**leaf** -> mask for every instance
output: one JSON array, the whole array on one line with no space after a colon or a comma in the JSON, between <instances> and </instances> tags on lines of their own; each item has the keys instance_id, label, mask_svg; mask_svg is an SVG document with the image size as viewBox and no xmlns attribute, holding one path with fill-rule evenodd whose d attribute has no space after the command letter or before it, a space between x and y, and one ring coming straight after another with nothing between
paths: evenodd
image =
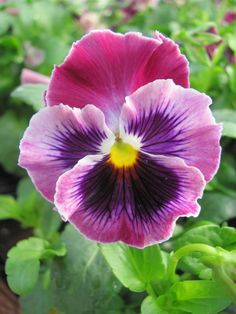
<instances>
[{"instance_id":1,"label":"leaf","mask_svg":"<svg viewBox=\"0 0 236 314\"><path fill-rule=\"evenodd\" d=\"M151 246L146 248L142 250L130 247L124 244L120 243L111 244L101 245L102 252L117 278L120 280L123 285L127 287L131 290L137 292L145 291L148 284L153 281L157 281L161 279L164 275L165 271L165 265L164 260L162 254L158 245Z\"/></svg>"},{"instance_id":2,"label":"leaf","mask_svg":"<svg viewBox=\"0 0 236 314\"><path fill-rule=\"evenodd\" d=\"M202 209L198 218L196 219L203 220L208 220L217 223L221 223L226 221L229 219L236 217L236 198L234 198L218 192L205 192L203 197L199 202L201 206Z\"/></svg>"},{"instance_id":3,"label":"leaf","mask_svg":"<svg viewBox=\"0 0 236 314\"><path fill-rule=\"evenodd\" d=\"M218 43L222 38L218 35L207 32L199 32L195 34L194 33L194 38L199 44L204 46L205 45L210 45L214 43Z\"/></svg>"},{"instance_id":4,"label":"leaf","mask_svg":"<svg viewBox=\"0 0 236 314\"><path fill-rule=\"evenodd\" d=\"M33 308L33 314L61 314L61 312L57 311L53 303L52 293L51 289L45 289L43 286L41 275L34 289L30 295L20 297L20 303L22 311L25 314L32 314L32 310Z\"/></svg>"},{"instance_id":5,"label":"leaf","mask_svg":"<svg viewBox=\"0 0 236 314\"><path fill-rule=\"evenodd\" d=\"M34 186L29 178L23 178L18 185L17 192L17 200L18 206L20 213L21 222L26 226L35 228L40 236L47 239L51 239L58 230L61 224L61 220L59 216L56 211L52 209L52 204L47 201L36 191Z\"/></svg>"},{"instance_id":6,"label":"leaf","mask_svg":"<svg viewBox=\"0 0 236 314\"><path fill-rule=\"evenodd\" d=\"M141 314L170 314L170 312L166 312L165 310L160 309L155 298L150 296L147 296L143 301L141 307ZM179 313L174 313L177 314Z\"/></svg>"},{"instance_id":7,"label":"leaf","mask_svg":"<svg viewBox=\"0 0 236 314\"><path fill-rule=\"evenodd\" d=\"M16 201L15 200L12 196L8 195L0 195L0 219L12 219L10 218L16 219L18 218L17 205Z\"/></svg>"},{"instance_id":8,"label":"leaf","mask_svg":"<svg viewBox=\"0 0 236 314\"><path fill-rule=\"evenodd\" d=\"M236 229L229 227L221 227L212 223L207 224L193 227L185 232L180 236L173 241L173 246L175 250L184 246L188 244L199 243L210 245L214 247L221 247L226 249L236 245ZM202 263L200 258L203 254L197 252L184 257L181 261L180 265L182 269L197 275L203 278L211 278L211 271Z\"/></svg>"},{"instance_id":9,"label":"leaf","mask_svg":"<svg viewBox=\"0 0 236 314\"><path fill-rule=\"evenodd\" d=\"M169 311L166 313L190 313L197 314L201 313L208 314L213 314L218 313L224 309L231 304L231 301L223 289L214 282L210 280L195 280L191 281L184 281L175 283L165 294L159 297L156 301L159 307L164 310Z\"/></svg>"},{"instance_id":10,"label":"leaf","mask_svg":"<svg viewBox=\"0 0 236 314\"><path fill-rule=\"evenodd\" d=\"M8 14L2 11L0 13L0 35L3 35L10 27L12 23L12 16L11 16Z\"/></svg>"},{"instance_id":11,"label":"leaf","mask_svg":"<svg viewBox=\"0 0 236 314\"><path fill-rule=\"evenodd\" d=\"M52 266L52 285L50 289L54 298L53 303L60 313L73 314L105 314L114 314L123 313L123 300L117 295L120 289L120 284L114 277L107 264L98 247L94 242L87 240L77 231L70 225L68 225L62 235L62 240L66 243L67 251L67 255L63 258L59 260L55 260Z\"/></svg>"},{"instance_id":12,"label":"leaf","mask_svg":"<svg viewBox=\"0 0 236 314\"><path fill-rule=\"evenodd\" d=\"M225 121L236 123L236 110L230 109L218 109L213 111L213 114L215 118L218 123Z\"/></svg>"},{"instance_id":13,"label":"leaf","mask_svg":"<svg viewBox=\"0 0 236 314\"><path fill-rule=\"evenodd\" d=\"M223 130L222 135L228 137L232 138L236 138L236 123L230 122L223 122Z\"/></svg>"},{"instance_id":14,"label":"leaf","mask_svg":"<svg viewBox=\"0 0 236 314\"><path fill-rule=\"evenodd\" d=\"M64 245L58 246L58 248L51 248L48 242L42 239L32 237L28 239L18 242L16 246L11 249L8 253L7 257L6 268L7 280L10 287L14 292L21 295L25 295L29 293L37 283L39 273L40 265L40 259L44 257L59 256L65 255L66 251Z\"/></svg>"},{"instance_id":15,"label":"leaf","mask_svg":"<svg viewBox=\"0 0 236 314\"><path fill-rule=\"evenodd\" d=\"M218 109L220 110L216 110L213 112L214 116L215 117L217 122L222 123L223 123L223 130L222 135L227 137L236 138L236 110L228 109Z\"/></svg>"},{"instance_id":16,"label":"leaf","mask_svg":"<svg viewBox=\"0 0 236 314\"><path fill-rule=\"evenodd\" d=\"M17 161L19 153L19 148L18 150L19 143L27 124L26 120L22 120L16 117L12 112L9 111L0 117L0 141L1 145L0 154L0 162L7 171L7 172L16 174L17 173L22 173L22 171L17 165Z\"/></svg>"},{"instance_id":17,"label":"leaf","mask_svg":"<svg viewBox=\"0 0 236 314\"><path fill-rule=\"evenodd\" d=\"M8 252L8 258L6 264L6 271L8 283L10 287L15 293L24 295L28 293L35 285L37 281L38 277L40 264L39 260L44 251L46 244L45 240L34 238L29 238L29 239L21 241L14 247Z\"/></svg>"},{"instance_id":18,"label":"leaf","mask_svg":"<svg viewBox=\"0 0 236 314\"><path fill-rule=\"evenodd\" d=\"M17 99L27 104L32 106L36 112L37 111L44 107L44 105L43 96L44 98L44 93L47 89L47 85L45 84L25 84L17 87L11 94L12 97Z\"/></svg>"}]
</instances>

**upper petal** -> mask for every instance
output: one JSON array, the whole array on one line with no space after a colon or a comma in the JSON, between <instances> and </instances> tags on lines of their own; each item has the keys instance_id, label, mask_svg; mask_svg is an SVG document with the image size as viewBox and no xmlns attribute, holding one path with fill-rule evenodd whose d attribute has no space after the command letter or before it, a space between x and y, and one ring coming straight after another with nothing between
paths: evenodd
<instances>
[{"instance_id":1,"label":"upper petal","mask_svg":"<svg viewBox=\"0 0 236 314\"><path fill-rule=\"evenodd\" d=\"M175 43L161 35L157 35L155 39L145 37L138 33L131 32L123 35L107 30L100 30L91 32L73 45L72 49L62 65L55 67L50 82L46 97L47 104L51 106L63 103L75 107L82 107L89 103L93 103L105 112L107 125L115 130L117 128L118 117L126 96L129 95L139 87L158 78L172 78L177 84L188 85L188 65L186 59L180 53Z\"/></svg>"},{"instance_id":2,"label":"upper petal","mask_svg":"<svg viewBox=\"0 0 236 314\"><path fill-rule=\"evenodd\" d=\"M201 173L197 168L187 166L184 161L176 157L155 156L148 154L140 153L136 164L132 167L115 168L109 160L109 155L93 156L88 156L78 162L75 167L62 175L57 182L55 198L55 204L60 214L67 219L87 237L93 240L106 243L118 241L122 241L133 246L142 247L166 240L171 236L176 219L181 216L197 216L200 208L196 201L202 194L205 182Z\"/></svg>"},{"instance_id":3,"label":"upper petal","mask_svg":"<svg viewBox=\"0 0 236 314\"><path fill-rule=\"evenodd\" d=\"M53 107L47 107L42 109L33 116L20 144L20 150L19 165L27 170L37 188L48 200L53 201L56 182L61 174L73 167L80 159L89 154L103 153L107 151L107 143L110 139L112 146L114 136L105 124L105 119L103 113L98 109L92 105L88 105L81 110L76 108L73 109L67 106L61 105Z\"/></svg>"},{"instance_id":4,"label":"upper petal","mask_svg":"<svg viewBox=\"0 0 236 314\"><path fill-rule=\"evenodd\" d=\"M211 100L207 95L198 92L192 89L185 89L180 86L174 84L172 80L157 80L141 88L127 98L122 110L120 130L122 138L127 138L127 135L137 138L140 143L141 150L145 152L170 156L176 156L182 158L188 165L198 167L208 182L213 176L218 168L220 157L220 143L221 126L216 124L209 107Z\"/></svg>"}]
</instances>

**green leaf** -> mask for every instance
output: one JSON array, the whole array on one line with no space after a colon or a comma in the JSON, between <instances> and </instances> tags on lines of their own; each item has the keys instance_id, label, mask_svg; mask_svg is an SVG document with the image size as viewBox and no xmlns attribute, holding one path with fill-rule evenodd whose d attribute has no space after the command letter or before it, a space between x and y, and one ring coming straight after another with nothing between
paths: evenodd
<instances>
[{"instance_id":1,"label":"green leaf","mask_svg":"<svg viewBox=\"0 0 236 314\"><path fill-rule=\"evenodd\" d=\"M0 14L0 35L3 35L10 27L12 23L13 18L12 17L12 16L6 13L1 11Z\"/></svg>"},{"instance_id":2,"label":"green leaf","mask_svg":"<svg viewBox=\"0 0 236 314\"><path fill-rule=\"evenodd\" d=\"M18 186L17 193L17 199L19 208L21 215L21 220L24 225L28 226L33 227L37 229L38 235L47 239L51 239L58 230L61 224L61 221L60 217L56 211L52 209L52 204L47 201L36 191L34 186L29 178L25 178L20 181Z\"/></svg>"},{"instance_id":3,"label":"green leaf","mask_svg":"<svg viewBox=\"0 0 236 314\"><path fill-rule=\"evenodd\" d=\"M12 97L17 99L27 104L32 106L36 112L37 111L44 107L43 95L47 88L47 84L25 84L17 87L11 94Z\"/></svg>"},{"instance_id":4,"label":"green leaf","mask_svg":"<svg viewBox=\"0 0 236 314\"><path fill-rule=\"evenodd\" d=\"M7 171L7 172L16 174L17 173L22 173L22 170L17 166L17 162L19 154L19 148L18 150L19 143L27 124L26 120L22 120L16 117L12 112L9 111L0 117L0 141L1 145L0 154L0 162Z\"/></svg>"},{"instance_id":5,"label":"green leaf","mask_svg":"<svg viewBox=\"0 0 236 314\"><path fill-rule=\"evenodd\" d=\"M15 293L24 295L30 292L35 285L37 281L38 277L40 264L39 260L43 253L46 245L46 243L43 239L31 238L26 240L21 241L14 247L8 252L8 258L6 264L6 271L8 283L10 287Z\"/></svg>"},{"instance_id":6,"label":"green leaf","mask_svg":"<svg viewBox=\"0 0 236 314\"><path fill-rule=\"evenodd\" d=\"M21 296L20 299L20 303L22 311L25 314L32 314L32 308L33 310L33 314L61 314L61 312L57 311L53 302L52 292L51 289L46 289L43 287L42 276L40 276L38 281L32 293L26 296Z\"/></svg>"},{"instance_id":7,"label":"green leaf","mask_svg":"<svg viewBox=\"0 0 236 314\"><path fill-rule=\"evenodd\" d=\"M120 280L123 285L127 287L131 290L137 292L145 291L147 286L153 281L157 281L161 279L164 275L165 271L165 265L164 260L162 254L158 245L151 246L146 248L142 250L130 247L124 244L120 243L101 245L102 252L117 278Z\"/></svg>"},{"instance_id":8,"label":"green leaf","mask_svg":"<svg viewBox=\"0 0 236 314\"><path fill-rule=\"evenodd\" d=\"M12 196L8 195L0 195L0 219L12 219L10 218L16 219L18 218L17 205L16 201L15 200Z\"/></svg>"},{"instance_id":9,"label":"green leaf","mask_svg":"<svg viewBox=\"0 0 236 314\"><path fill-rule=\"evenodd\" d=\"M236 123L236 110L230 109L218 109L213 111L213 114L217 122L219 123L224 121Z\"/></svg>"},{"instance_id":10,"label":"green leaf","mask_svg":"<svg viewBox=\"0 0 236 314\"><path fill-rule=\"evenodd\" d=\"M236 229L229 227L221 227L210 222L209 224L193 226L192 228L186 231L180 236L173 241L173 245L174 249L180 248L188 244L199 243L210 245L214 247L218 246L226 249L232 247L236 245ZM196 252L186 256L181 260L180 267L186 271L190 272L203 278L211 278L211 272L201 261L201 253Z\"/></svg>"},{"instance_id":11,"label":"green leaf","mask_svg":"<svg viewBox=\"0 0 236 314\"><path fill-rule=\"evenodd\" d=\"M195 34L194 35L194 39L201 45L208 45L219 42L222 38L218 35L206 32L199 32Z\"/></svg>"},{"instance_id":12,"label":"green leaf","mask_svg":"<svg viewBox=\"0 0 236 314\"><path fill-rule=\"evenodd\" d=\"M66 251L65 246L62 244L57 247L50 247L49 242L39 238L31 238L18 242L16 246L11 249L8 253L7 257L6 268L7 280L10 287L14 292L21 295L25 295L29 293L37 283L39 273L40 265L40 258L48 258L52 256L61 256L65 255Z\"/></svg>"},{"instance_id":13,"label":"green leaf","mask_svg":"<svg viewBox=\"0 0 236 314\"><path fill-rule=\"evenodd\" d=\"M53 303L60 313L73 314L83 314L87 313L92 314L106 314L124 313L123 308L123 302L118 295L120 288L120 284L114 277L100 251L99 247L94 242L87 240L76 230L70 225L68 225L62 235L62 240L66 243L67 251L67 255L63 258L59 260L55 260L52 266L52 276L53 280L50 289L54 298Z\"/></svg>"},{"instance_id":14,"label":"green leaf","mask_svg":"<svg viewBox=\"0 0 236 314\"><path fill-rule=\"evenodd\" d=\"M220 110L215 110L213 113L215 117L217 122L222 123L223 123L223 130L222 135L227 137L236 138L236 110L230 109L218 109Z\"/></svg>"},{"instance_id":15,"label":"green leaf","mask_svg":"<svg viewBox=\"0 0 236 314\"><path fill-rule=\"evenodd\" d=\"M203 198L199 202L201 206L202 209L198 218L196 219L203 220L208 220L217 223L221 223L226 221L229 219L236 217L236 198L234 198L218 192L205 192Z\"/></svg>"},{"instance_id":16,"label":"green leaf","mask_svg":"<svg viewBox=\"0 0 236 314\"><path fill-rule=\"evenodd\" d=\"M192 281L188 281L178 282L173 285L165 294L159 297L156 301L158 306L169 313L190 313L197 314L201 313L208 314L214 314L218 313L224 309L231 304L231 301L223 289L214 282L210 280L194 280Z\"/></svg>"},{"instance_id":17,"label":"green leaf","mask_svg":"<svg viewBox=\"0 0 236 314\"><path fill-rule=\"evenodd\" d=\"M148 296L143 301L141 307L141 314L170 314L170 312L166 312L165 310L160 309L160 308L157 303L157 301L154 297ZM177 312L174 314L178 314Z\"/></svg>"},{"instance_id":18,"label":"green leaf","mask_svg":"<svg viewBox=\"0 0 236 314\"><path fill-rule=\"evenodd\" d=\"M236 138L236 123L230 122L223 122L223 130L222 135L226 137L235 138Z\"/></svg>"}]
</instances>

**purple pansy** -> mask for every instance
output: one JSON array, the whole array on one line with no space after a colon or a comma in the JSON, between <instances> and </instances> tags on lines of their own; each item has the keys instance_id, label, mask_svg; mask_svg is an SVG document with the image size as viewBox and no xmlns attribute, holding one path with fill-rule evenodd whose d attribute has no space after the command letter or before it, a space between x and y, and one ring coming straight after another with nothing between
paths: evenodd
<instances>
[{"instance_id":1,"label":"purple pansy","mask_svg":"<svg viewBox=\"0 0 236 314\"><path fill-rule=\"evenodd\" d=\"M69 55L61 66L55 68L51 77L46 97L47 106L34 115L20 145L19 164L27 170L38 190L49 200L54 202L60 215L74 225L88 238L102 242L122 241L133 246L142 247L166 240L171 236L176 219L181 216L197 216L200 208L196 201L201 195L206 183L212 178L218 167L220 155L220 126L216 124L209 108L212 100L207 96L189 88L188 71L188 63L174 42L157 33L153 39L144 37L138 33L116 34L109 30L91 32L73 45Z\"/></svg>"}]
</instances>

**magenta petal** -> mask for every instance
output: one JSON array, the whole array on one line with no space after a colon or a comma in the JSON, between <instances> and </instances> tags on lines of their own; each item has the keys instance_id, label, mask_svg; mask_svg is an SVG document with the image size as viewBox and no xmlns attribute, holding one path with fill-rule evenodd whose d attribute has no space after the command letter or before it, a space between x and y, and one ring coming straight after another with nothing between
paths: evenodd
<instances>
[{"instance_id":1,"label":"magenta petal","mask_svg":"<svg viewBox=\"0 0 236 314\"><path fill-rule=\"evenodd\" d=\"M82 109L73 109L67 106L61 105L54 107L48 107L41 110L33 116L20 144L20 150L19 165L27 170L32 180L37 188L48 200L53 201L55 192L55 188L56 182L61 174L70 169L82 158L89 154L101 153L106 151L106 143L109 137L111 141L114 137L110 130L106 127L104 115L100 110L93 106L89 105Z\"/></svg>"},{"instance_id":2,"label":"magenta petal","mask_svg":"<svg viewBox=\"0 0 236 314\"><path fill-rule=\"evenodd\" d=\"M51 106L63 103L73 107L82 107L87 104L92 103L102 110L106 117L106 121L113 130L117 130L118 124L118 117L126 96L130 94L141 86L158 78L172 78L177 84L188 85L188 64L185 58L180 53L176 45L170 40L161 35L157 35L155 39L145 37L138 33L131 32L123 35L106 30L100 31L93 31L74 44L69 54L64 63L60 66L55 67L50 82L46 97L47 104Z\"/></svg>"},{"instance_id":3,"label":"magenta petal","mask_svg":"<svg viewBox=\"0 0 236 314\"><path fill-rule=\"evenodd\" d=\"M143 79L142 83L138 87L142 86L157 79L171 79L178 85L185 87L189 87L189 64L185 56L181 54L179 47L175 42L159 33L160 32L155 32L154 38L163 43L155 51L146 66L144 75L145 79Z\"/></svg>"},{"instance_id":4,"label":"magenta petal","mask_svg":"<svg viewBox=\"0 0 236 314\"><path fill-rule=\"evenodd\" d=\"M142 87L126 99L121 115L121 137L124 138L130 135L139 139L142 151L153 154L158 155L174 156L182 158L189 166L197 167L203 174L208 182L213 176L218 168L221 150L220 145L221 126L216 124L212 114L209 108L211 101L209 97L192 89L185 89L182 87L174 84L172 80L158 80Z\"/></svg>"},{"instance_id":5,"label":"magenta petal","mask_svg":"<svg viewBox=\"0 0 236 314\"><path fill-rule=\"evenodd\" d=\"M83 234L90 239L105 243L120 241L136 247L144 247L168 239L172 234L176 219L181 216L197 216L200 208L196 201L202 194L205 182L201 173L197 168L187 166L181 159L174 157L157 156L140 153L136 164L129 168L116 168L109 162L109 155L88 156L78 162L75 167L61 176L57 183L55 198L55 204L62 217L70 221Z\"/></svg>"}]
</instances>

